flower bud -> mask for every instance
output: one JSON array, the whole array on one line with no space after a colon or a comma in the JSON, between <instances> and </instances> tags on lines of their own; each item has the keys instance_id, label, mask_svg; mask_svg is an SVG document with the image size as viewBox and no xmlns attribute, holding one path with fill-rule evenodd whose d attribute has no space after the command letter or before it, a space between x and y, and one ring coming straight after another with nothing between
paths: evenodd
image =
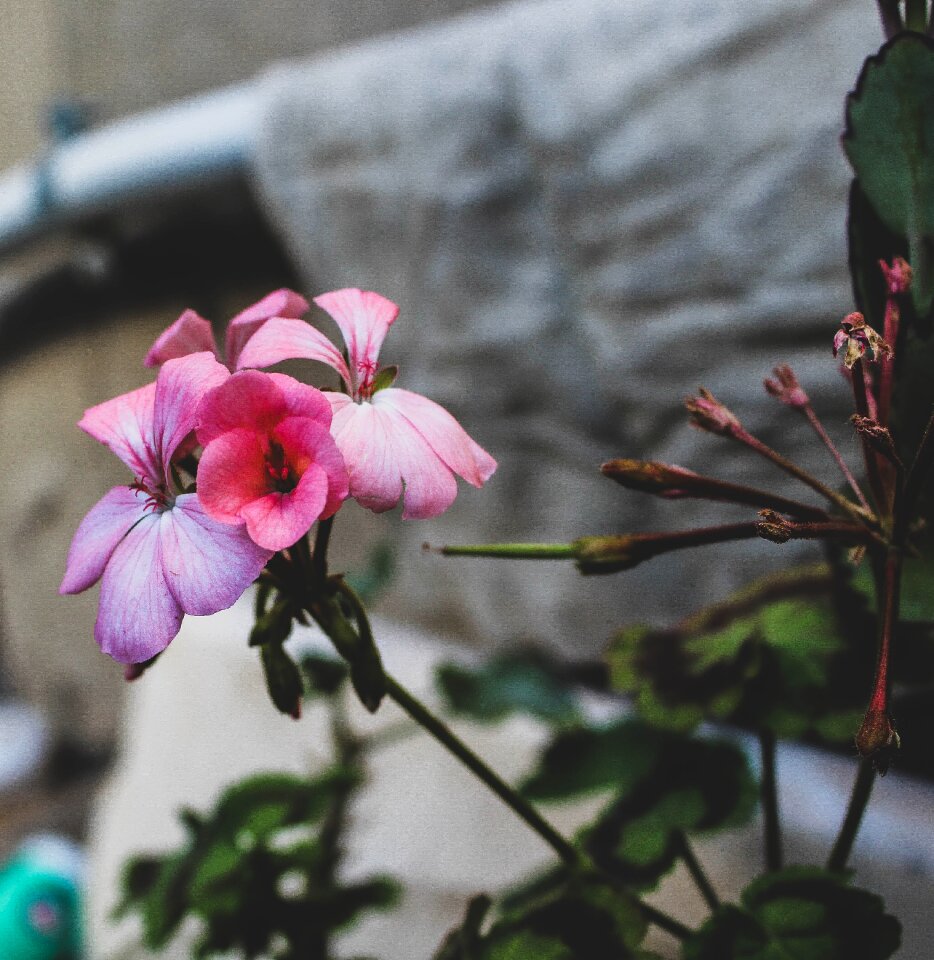
<instances>
[{"instance_id":1,"label":"flower bud","mask_svg":"<svg viewBox=\"0 0 934 960\"><path fill-rule=\"evenodd\" d=\"M894 296L904 294L909 290L913 277L913 271L908 262L901 257L894 257L891 267L883 260L879 259L879 264L884 276L888 294Z\"/></svg>"},{"instance_id":2,"label":"flower bud","mask_svg":"<svg viewBox=\"0 0 934 960\"><path fill-rule=\"evenodd\" d=\"M686 493L685 487L689 487L692 482L701 478L694 472L683 468L658 462L619 458L601 465L601 472L621 485L629 489L672 497L677 497Z\"/></svg>"},{"instance_id":3,"label":"flower bud","mask_svg":"<svg viewBox=\"0 0 934 960\"><path fill-rule=\"evenodd\" d=\"M790 366L782 364L773 369L774 379L768 378L764 380L764 386L767 392L785 404L795 408L805 408L809 403L809 397L801 387Z\"/></svg>"},{"instance_id":4,"label":"flower bud","mask_svg":"<svg viewBox=\"0 0 934 960\"><path fill-rule=\"evenodd\" d=\"M900 459L897 454L893 438L890 431L873 418L854 414L850 419L860 436L866 439L872 448L896 464L900 464Z\"/></svg>"},{"instance_id":5,"label":"flower bud","mask_svg":"<svg viewBox=\"0 0 934 960\"><path fill-rule=\"evenodd\" d=\"M872 758L880 772L884 773L888 766L891 751L900 747L900 739L889 716L882 710L870 708L865 715L856 737L856 745L861 757Z\"/></svg>"},{"instance_id":6,"label":"flower bud","mask_svg":"<svg viewBox=\"0 0 934 960\"><path fill-rule=\"evenodd\" d=\"M741 427L740 421L729 409L722 404L705 388L700 388L698 396L685 398L685 405L691 416L691 421L694 426L719 435L734 436Z\"/></svg>"}]
</instances>

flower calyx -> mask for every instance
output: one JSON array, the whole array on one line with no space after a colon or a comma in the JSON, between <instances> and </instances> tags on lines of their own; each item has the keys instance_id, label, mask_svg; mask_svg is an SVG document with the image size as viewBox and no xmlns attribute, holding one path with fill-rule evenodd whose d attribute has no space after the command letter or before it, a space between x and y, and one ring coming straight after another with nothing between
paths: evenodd
<instances>
[{"instance_id":1,"label":"flower calyx","mask_svg":"<svg viewBox=\"0 0 934 960\"><path fill-rule=\"evenodd\" d=\"M891 432L872 417L862 416L854 413L850 419L860 436L867 441L874 450L884 456L896 466L901 467L902 463L897 453L894 441Z\"/></svg>"},{"instance_id":2,"label":"flower calyx","mask_svg":"<svg viewBox=\"0 0 934 960\"><path fill-rule=\"evenodd\" d=\"M863 758L871 758L878 772L884 775L891 761L892 754L901 746L900 738L890 717L883 709L870 708L865 715L855 739L857 750Z\"/></svg>"}]
</instances>

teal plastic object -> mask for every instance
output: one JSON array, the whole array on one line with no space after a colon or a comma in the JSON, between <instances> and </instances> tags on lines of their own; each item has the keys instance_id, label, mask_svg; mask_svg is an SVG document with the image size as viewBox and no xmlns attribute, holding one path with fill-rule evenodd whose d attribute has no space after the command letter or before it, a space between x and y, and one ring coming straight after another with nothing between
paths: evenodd
<instances>
[{"instance_id":1,"label":"teal plastic object","mask_svg":"<svg viewBox=\"0 0 934 960\"><path fill-rule=\"evenodd\" d=\"M0 870L0 960L77 960L81 955L81 942L79 894L83 863L79 849L64 838L43 836L30 838Z\"/></svg>"}]
</instances>

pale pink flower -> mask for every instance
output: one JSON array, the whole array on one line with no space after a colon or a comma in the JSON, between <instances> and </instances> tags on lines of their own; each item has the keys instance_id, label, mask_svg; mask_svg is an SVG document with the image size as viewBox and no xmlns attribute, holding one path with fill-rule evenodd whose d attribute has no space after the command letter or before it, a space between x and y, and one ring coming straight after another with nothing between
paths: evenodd
<instances>
[{"instance_id":1,"label":"pale pink flower","mask_svg":"<svg viewBox=\"0 0 934 960\"><path fill-rule=\"evenodd\" d=\"M318 296L314 301L336 321L346 345L349 364L326 336L298 319L271 318L251 338L240 355L240 366L266 367L288 358L304 358L323 362L339 372L347 393L326 393L333 412L332 432L350 473L350 495L367 508L383 513L404 499L403 518L431 518L445 511L457 496L455 474L479 488L496 470L496 461L471 439L450 413L423 396L390 386L395 376L394 368L379 369L378 357L382 343L398 312L397 305L375 293L346 288Z\"/></svg>"},{"instance_id":2,"label":"pale pink flower","mask_svg":"<svg viewBox=\"0 0 934 960\"><path fill-rule=\"evenodd\" d=\"M242 528L216 522L205 513L196 495L174 490L171 461L195 428L195 412L204 393L229 377L229 372L207 352L165 362L156 382L87 410L79 426L114 452L136 476L133 485L114 487L95 505L80 524L70 548L61 594L79 593L102 580L95 636L103 651L122 663L140 663L160 653L178 633L183 614L208 615L231 606L255 579L273 552L256 545Z\"/></svg>"},{"instance_id":3,"label":"pale pink flower","mask_svg":"<svg viewBox=\"0 0 934 960\"><path fill-rule=\"evenodd\" d=\"M240 368L239 360L242 349L253 334L272 317L299 318L309 310L309 303L298 294L288 289L282 288L270 294L237 315L230 321L227 328L225 348L226 364L232 372ZM210 322L191 309L186 309L175 322L160 335L146 356L144 364L150 367L158 366L171 359L202 351L209 351L223 361L216 345Z\"/></svg>"},{"instance_id":4,"label":"pale pink flower","mask_svg":"<svg viewBox=\"0 0 934 960\"><path fill-rule=\"evenodd\" d=\"M329 431L332 418L330 405L321 391L283 375L243 370L206 394L199 409L197 435L204 448L198 470L198 494L207 514L221 523L243 523L254 542L273 551L290 547L308 531L314 522L334 514L348 494L348 478L343 459Z\"/></svg>"}]
</instances>

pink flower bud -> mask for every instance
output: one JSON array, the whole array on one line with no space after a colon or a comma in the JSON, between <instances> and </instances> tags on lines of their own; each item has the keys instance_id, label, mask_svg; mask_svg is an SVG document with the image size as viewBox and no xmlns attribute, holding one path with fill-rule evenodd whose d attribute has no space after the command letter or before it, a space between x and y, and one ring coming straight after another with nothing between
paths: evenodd
<instances>
[{"instance_id":1,"label":"pink flower bud","mask_svg":"<svg viewBox=\"0 0 934 960\"><path fill-rule=\"evenodd\" d=\"M768 378L764 380L764 386L767 392L778 399L783 403L792 407L801 409L809 405L809 397L801 387L790 366L782 364L773 369L774 379Z\"/></svg>"},{"instance_id":2,"label":"pink flower bud","mask_svg":"<svg viewBox=\"0 0 934 960\"><path fill-rule=\"evenodd\" d=\"M913 276L913 271L907 261L900 257L894 257L891 267L883 260L879 260L879 265L883 273L889 296L895 296L903 294L909 290Z\"/></svg>"},{"instance_id":3,"label":"pink flower bud","mask_svg":"<svg viewBox=\"0 0 934 960\"><path fill-rule=\"evenodd\" d=\"M740 421L729 409L722 404L705 388L700 388L698 396L686 398L685 406L690 414L692 424L700 429L724 436L734 436L741 428Z\"/></svg>"}]
</instances>

